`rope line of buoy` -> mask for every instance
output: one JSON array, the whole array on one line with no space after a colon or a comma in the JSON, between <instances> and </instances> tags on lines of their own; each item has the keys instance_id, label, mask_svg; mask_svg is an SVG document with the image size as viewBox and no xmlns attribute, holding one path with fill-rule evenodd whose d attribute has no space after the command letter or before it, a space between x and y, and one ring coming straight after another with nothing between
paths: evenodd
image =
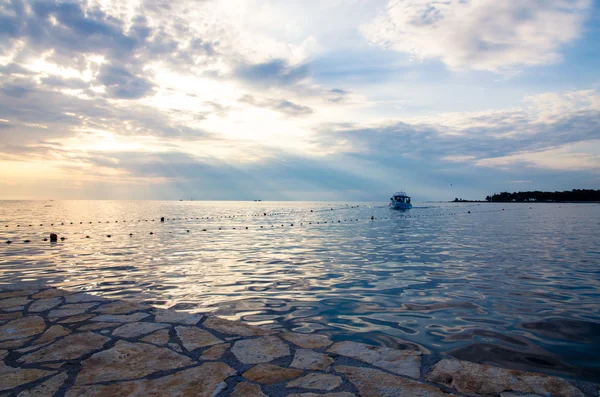
<instances>
[{"instance_id":1,"label":"rope line of buoy","mask_svg":"<svg viewBox=\"0 0 600 397\"><path fill-rule=\"evenodd\" d=\"M265 212L258 214L242 214L218 216L196 217L164 218L167 220L200 220L223 219L243 218L254 217L269 217L285 215L294 215L306 213L317 213L335 211L336 209L331 207L327 209L312 209L308 211L272 212L272 213ZM112 221L81 221L77 222L69 221L59 221L61 222L50 223L50 226L62 226L80 224L93 224L112 223ZM157 219L138 219L134 220L115 220L114 223L143 222L155 222ZM25 226L32 227L36 226L32 223L25 223L22 225L17 223L16 227ZM348 209L359 208L360 204L355 206L348 206L337 209ZM44 226L44 224L40 222L39 227ZM5 227L9 227L9 225L5 225Z\"/></svg>"},{"instance_id":2,"label":"rope line of buoy","mask_svg":"<svg viewBox=\"0 0 600 397\"><path fill-rule=\"evenodd\" d=\"M306 213L317 213L330 211L335 209L332 208L328 210L310 210L310 212L305 212L301 211L295 212L284 212L272 213L232 215L227 216L187 217L161 218L161 221L186 220L203 220L226 219L230 219L248 217L256 217L260 216L267 217L285 215L290 215ZM60 222L50 223L49 225L54 227L81 224L92 224L113 223L113 221L81 221L77 222L69 221L62 221ZM115 220L114 223L127 223L154 222L158 219L137 219L133 220ZM402 215L398 217L416 217L439 216L441 214L418 214L420 215L402 216ZM33 227L37 226L37 222L31 223L17 224L16 227ZM477 213L494 212L504 211L506 209L496 209L480 211L476 211ZM345 207L344 209L358 208L361 205ZM522 210L526 208L514 208L509 210L507 211ZM585 208L600 206L600 204L596 205L589 205ZM43 227L44 223L39 223L39 227ZM7 223L4 227L10 227ZM387 207L378 207L382 209Z\"/></svg>"},{"instance_id":3,"label":"rope line of buoy","mask_svg":"<svg viewBox=\"0 0 600 397\"><path fill-rule=\"evenodd\" d=\"M284 227L289 225L289 227L300 226L306 226L356 223L362 221L389 220L391 217L376 217L372 215L368 218L356 218L321 221L287 221L281 224L277 223L278 227ZM431 214L426 214L396 215L396 219L401 218L405 219L431 217L441 217L446 216L476 214L507 211L524 210L528 208L517 208L507 209L504 208L500 209L494 209L478 211L454 212L447 212ZM201 232L233 230L266 230L275 228L275 223L270 223L267 228L265 225L255 225L251 228L247 226L213 225L203 228ZM170 218L160 217L160 223L163 224L170 220L201 220L220 219L212 217L184 218ZM58 242L59 239L57 233L51 233L49 237L44 237L42 241ZM22 243L30 243L32 239L24 239ZM107 238L111 238L112 234L101 234ZM130 222L138 223L147 220L138 220ZM61 236L59 240L63 241L68 238ZM150 231L148 235L155 235L155 231ZM5 244L12 244L12 240L7 240ZM186 229L184 233L189 234L191 229ZM91 235L85 235L85 239L90 239ZM134 233L129 233L129 237L133 237ZM235 218L235 216L221 218ZM66 225L62 221L60 225ZM97 221L101 224L105 222ZM113 222L105 221L109 224ZM113 223L119 223L118 220ZM70 221L69 225L74 223ZM93 225L93 222L88 223ZM530 210L534 208L529 207Z\"/></svg>"}]
</instances>

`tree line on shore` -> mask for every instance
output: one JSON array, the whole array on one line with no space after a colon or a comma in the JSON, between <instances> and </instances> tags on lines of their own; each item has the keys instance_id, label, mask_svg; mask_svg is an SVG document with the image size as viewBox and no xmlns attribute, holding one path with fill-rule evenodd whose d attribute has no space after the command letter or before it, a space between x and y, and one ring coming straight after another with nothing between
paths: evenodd
<instances>
[{"instance_id":1,"label":"tree line on shore","mask_svg":"<svg viewBox=\"0 0 600 397\"><path fill-rule=\"evenodd\" d=\"M488 196L484 199L489 202L556 202L566 202L570 201L579 202L600 202L600 190L584 189L574 189L570 191L556 192L531 191L510 193L508 192L496 193L491 196Z\"/></svg>"}]
</instances>

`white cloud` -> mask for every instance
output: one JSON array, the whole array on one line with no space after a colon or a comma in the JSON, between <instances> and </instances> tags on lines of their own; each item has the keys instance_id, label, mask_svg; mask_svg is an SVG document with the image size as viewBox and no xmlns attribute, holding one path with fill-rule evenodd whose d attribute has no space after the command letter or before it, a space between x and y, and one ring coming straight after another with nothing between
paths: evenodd
<instances>
[{"instance_id":1,"label":"white cloud","mask_svg":"<svg viewBox=\"0 0 600 397\"><path fill-rule=\"evenodd\" d=\"M438 59L453 69L464 69L504 71L520 67L554 63L561 60L560 47L578 38L592 0L555 0L547 1L525 0L512 1L492 0L389 0L386 10L368 24L361 27L361 31L372 44L410 54L419 59Z\"/></svg>"},{"instance_id":2,"label":"white cloud","mask_svg":"<svg viewBox=\"0 0 600 397\"><path fill-rule=\"evenodd\" d=\"M475 163L479 166L496 167L506 169L513 167L519 167L524 164L528 166L536 168L560 171L581 171L586 170L599 172L600 168L600 140L589 140L575 143L556 148L534 152L524 152L502 157L490 158L480 160Z\"/></svg>"}]
</instances>

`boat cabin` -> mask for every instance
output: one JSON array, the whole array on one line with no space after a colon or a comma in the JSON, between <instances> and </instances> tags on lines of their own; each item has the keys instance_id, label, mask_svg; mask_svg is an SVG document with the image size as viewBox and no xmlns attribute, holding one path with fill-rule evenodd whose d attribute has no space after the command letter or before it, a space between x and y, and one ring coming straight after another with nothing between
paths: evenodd
<instances>
[{"instance_id":1,"label":"boat cabin","mask_svg":"<svg viewBox=\"0 0 600 397\"><path fill-rule=\"evenodd\" d=\"M412 199L403 192L396 192L391 199L392 202L397 203L410 204Z\"/></svg>"}]
</instances>

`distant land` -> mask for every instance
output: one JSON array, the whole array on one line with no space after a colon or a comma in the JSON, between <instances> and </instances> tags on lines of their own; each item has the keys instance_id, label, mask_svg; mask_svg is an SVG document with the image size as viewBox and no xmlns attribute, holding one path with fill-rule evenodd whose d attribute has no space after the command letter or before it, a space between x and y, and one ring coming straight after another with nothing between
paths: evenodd
<instances>
[{"instance_id":1,"label":"distant land","mask_svg":"<svg viewBox=\"0 0 600 397\"><path fill-rule=\"evenodd\" d=\"M557 192L528 191L508 193L510 192L495 193L491 196L486 196L485 200L465 200L461 198L456 198L451 202L600 202L600 190L582 189L574 189L570 191Z\"/></svg>"}]
</instances>

